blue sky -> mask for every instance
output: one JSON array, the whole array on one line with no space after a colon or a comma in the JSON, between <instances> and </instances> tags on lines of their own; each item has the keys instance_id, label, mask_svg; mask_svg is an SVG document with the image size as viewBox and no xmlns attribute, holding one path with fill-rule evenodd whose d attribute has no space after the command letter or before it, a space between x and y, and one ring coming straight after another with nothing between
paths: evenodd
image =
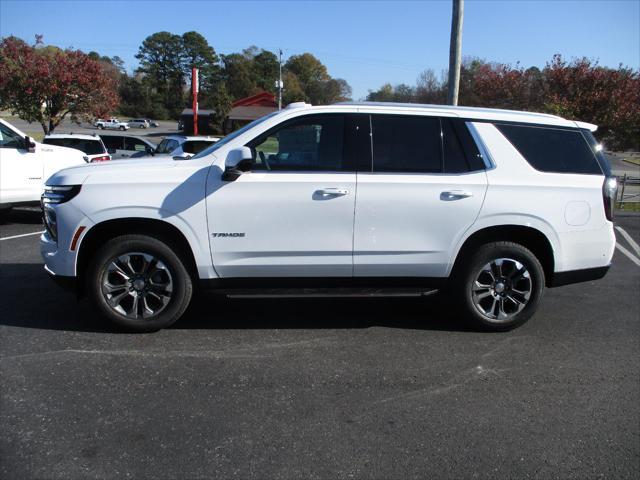
<instances>
[{"instance_id":1,"label":"blue sky","mask_svg":"<svg viewBox=\"0 0 640 480\"><path fill-rule=\"evenodd\" d=\"M120 56L130 71L136 66L135 54L143 39L154 32L165 30L180 34L191 29L200 32L219 53L230 53L253 45L274 51L281 46L286 56L307 52L313 53L327 66L332 76L346 79L352 87L354 100L363 98L369 89L376 89L386 82L414 84L419 73L426 68L433 68L437 73L447 68L451 15L451 0L436 1L268 2L224 2L160 0L127 2L119 1L30 1L0 0L0 36L15 35L31 42L37 32L43 34L45 43ZM543 66L557 52L567 57L584 56L599 60L602 65L616 66L620 63L640 69L640 0L524 1L466 0L463 39L463 55L514 64Z\"/></svg>"}]
</instances>

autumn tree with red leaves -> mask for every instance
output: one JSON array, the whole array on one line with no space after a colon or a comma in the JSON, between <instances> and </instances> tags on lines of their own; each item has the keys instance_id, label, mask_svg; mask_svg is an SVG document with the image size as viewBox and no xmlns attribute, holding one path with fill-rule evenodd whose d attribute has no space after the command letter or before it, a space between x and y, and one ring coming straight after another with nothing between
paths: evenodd
<instances>
[{"instance_id":1,"label":"autumn tree with red leaves","mask_svg":"<svg viewBox=\"0 0 640 480\"><path fill-rule=\"evenodd\" d=\"M5 109L27 121L40 123L45 134L50 134L68 116L73 120L79 121L107 115L116 108L119 102L116 79L106 71L102 64L80 51L67 49L63 50L53 47L34 48L16 37L7 37L0 42L0 109Z\"/></svg>"}]
</instances>

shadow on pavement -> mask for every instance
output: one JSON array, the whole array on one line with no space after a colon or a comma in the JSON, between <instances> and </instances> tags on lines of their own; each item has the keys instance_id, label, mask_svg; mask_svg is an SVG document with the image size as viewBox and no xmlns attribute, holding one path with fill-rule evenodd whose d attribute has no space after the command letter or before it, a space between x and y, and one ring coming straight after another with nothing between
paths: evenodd
<instances>
[{"instance_id":1,"label":"shadow on pavement","mask_svg":"<svg viewBox=\"0 0 640 480\"><path fill-rule=\"evenodd\" d=\"M42 224L42 219L40 209L39 207L22 207L18 208L13 208L10 212L0 215L0 225L13 224Z\"/></svg>"},{"instance_id":2,"label":"shadow on pavement","mask_svg":"<svg viewBox=\"0 0 640 480\"><path fill-rule=\"evenodd\" d=\"M469 327L449 312L450 305L443 296L438 295L422 298L379 298L373 299L351 298L297 299L228 299L214 293L203 291L196 294L190 307L182 318L171 329L330 329L353 328L363 329L376 326L392 328L427 330L470 331ZM102 318L86 299L78 301L74 294L66 292L53 283L40 264L2 264L0 268L0 281L2 289L0 324L15 327L57 330L111 333L118 333L117 329Z\"/></svg>"}]
</instances>

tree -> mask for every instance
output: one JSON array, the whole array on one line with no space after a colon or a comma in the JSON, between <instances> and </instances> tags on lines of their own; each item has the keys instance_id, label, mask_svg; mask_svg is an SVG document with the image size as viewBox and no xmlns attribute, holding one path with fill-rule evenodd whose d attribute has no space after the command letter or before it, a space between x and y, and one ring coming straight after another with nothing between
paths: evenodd
<instances>
[{"instance_id":1,"label":"tree","mask_svg":"<svg viewBox=\"0 0 640 480\"><path fill-rule=\"evenodd\" d=\"M186 78L190 78L194 67L199 69L199 78L200 90L203 91L213 88L220 79L219 59L213 47L210 46L205 38L200 34L194 31L190 31L182 34L182 44L183 72Z\"/></svg>"},{"instance_id":2,"label":"tree","mask_svg":"<svg viewBox=\"0 0 640 480\"><path fill-rule=\"evenodd\" d=\"M326 66L321 63L319 59L309 53L304 53L300 55L295 55L289 58L285 65L285 70L288 74L289 79L293 74L296 79L294 82L296 88L299 87L304 96L297 101L305 101L314 104L328 104L348 99L351 94L351 88L345 80L341 79L333 79L328 73ZM291 88L285 81L285 98L291 97L291 94L286 94L287 90Z\"/></svg>"},{"instance_id":3,"label":"tree","mask_svg":"<svg viewBox=\"0 0 640 480\"><path fill-rule=\"evenodd\" d=\"M152 34L145 39L140 47L136 57L140 62L138 72L142 74L146 83L158 93L163 100L163 106L172 114L177 115L183 105L183 90L185 83L185 74L184 70L185 60L185 54L183 48L183 40L181 36L164 31Z\"/></svg>"},{"instance_id":4,"label":"tree","mask_svg":"<svg viewBox=\"0 0 640 480\"><path fill-rule=\"evenodd\" d=\"M233 53L228 55L223 55L223 62L224 66L223 73L223 77L228 91L232 98L237 99L255 94L258 90L257 84L253 75L252 58L240 53Z\"/></svg>"},{"instance_id":5,"label":"tree","mask_svg":"<svg viewBox=\"0 0 640 480\"><path fill-rule=\"evenodd\" d=\"M14 37L6 37L0 44L0 108L9 110L27 121L40 123L45 134L51 133L67 115L76 120L108 115L118 105L117 87L113 77L106 73L102 64L80 51L74 50L61 50L53 47L37 48L28 45L23 41Z\"/></svg>"}]
</instances>

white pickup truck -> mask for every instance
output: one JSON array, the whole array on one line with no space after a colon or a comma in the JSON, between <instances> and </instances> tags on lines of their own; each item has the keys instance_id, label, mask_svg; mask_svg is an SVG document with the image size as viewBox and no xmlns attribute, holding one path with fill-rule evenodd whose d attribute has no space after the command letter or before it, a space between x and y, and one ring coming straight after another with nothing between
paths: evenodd
<instances>
[{"instance_id":1,"label":"white pickup truck","mask_svg":"<svg viewBox=\"0 0 640 480\"><path fill-rule=\"evenodd\" d=\"M6 213L12 206L39 202L44 188L44 181L57 171L69 167L85 164L84 153L75 149L51 145L47 145L36 142L4 120L0 118L0 213Z\"/></svg>"},{"instance_id":2,"label":"white pickup truck","mask_svg":"<svg viewBox=\"0 0 640 480\"><path fill-rule=\"evenodd\" d=\"M126 122L122 122L115 118L107 120L99 119L93 125L99 129L105 129L120 130L124 131L130 128L129 124Z\"/></svg>"}]
</instances>

